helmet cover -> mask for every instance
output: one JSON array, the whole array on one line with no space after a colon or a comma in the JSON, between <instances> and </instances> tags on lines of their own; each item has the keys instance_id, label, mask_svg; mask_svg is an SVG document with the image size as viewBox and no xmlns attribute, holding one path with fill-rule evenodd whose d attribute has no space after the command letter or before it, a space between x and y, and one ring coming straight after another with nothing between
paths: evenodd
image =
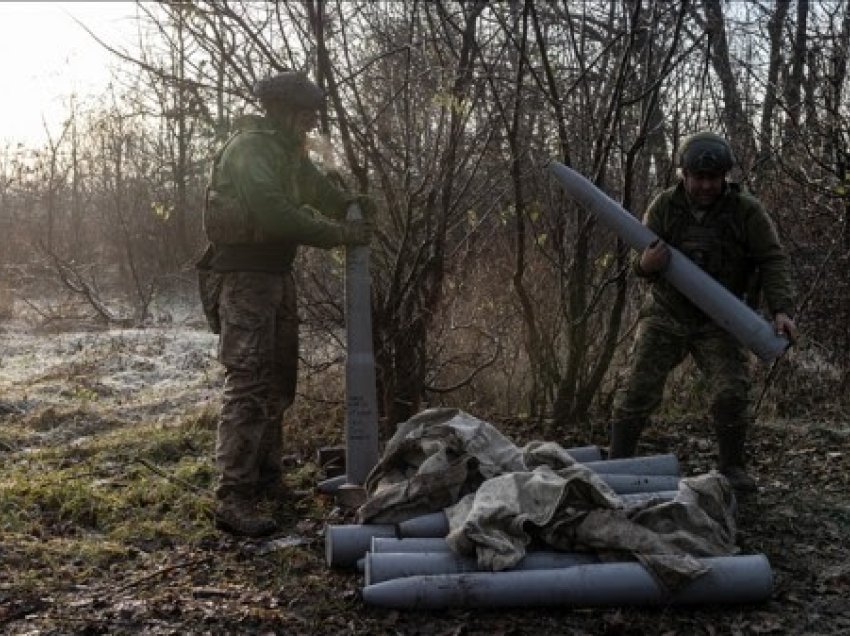
<instances>
[{"instance_id":1,"label":"helmet cover","mask_svg":"<svg viewBox=\"0 0 850 636\"><path fill-rule=\"evenodd\" d=\"M700 132L687 137L683 142L679 152L679 165L682 170L692 173L704 173L725 174L731 169L735 162L732 150L727 140L716 134L708 132Z\"/></svg>"},{"instance_id":2,"label":"helmet cover","mask_svg":"<svg viewBox=\"0 0 850 636\"><path fill-rule=\"evenodd\" d=\"M265 105L276 103L296 110L318 110L324 102L325 94L321 88L309 79L305 73L294 71L287 71L256 81L252 93Z\"/></svg>"}]
</instances>

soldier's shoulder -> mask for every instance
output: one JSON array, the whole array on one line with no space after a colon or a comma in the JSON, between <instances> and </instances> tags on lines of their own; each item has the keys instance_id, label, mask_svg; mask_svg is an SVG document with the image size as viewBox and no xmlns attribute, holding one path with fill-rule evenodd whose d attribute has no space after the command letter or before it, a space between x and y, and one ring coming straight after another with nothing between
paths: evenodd
<instances>
[{"instance_id":1,"label":"soldier's shoulder","mask_svg":"<svg viewBox=\"0 0 850 636\"><path fill-rule=\"evenodd\" d=\"M273 122L266 117L254 114L247 114L238 117L234 122L234 128L237 132L242 133L275 134L275 127Z\"/></svg>"},{"instance_id":2,"label":"soldier's shoulder","mask_svg":"<svg viewBox=\"0 0 850 636\"><path fill-rule=\"evenodd\" d=\"M255 143L259 141L273 139L275 134L275 130L271 124L266 118L256 115L243 115L235 120L233 126L233 131L231 137L231 143Z\"/></svg>"},{"instance_id":3,"label":"soldier's shoulder","mask_svg":"<svg viewBox=\"0 0 850 636\"><path fill-rule=\"evenodd\" d=\"M269 128L255 125L247 125L243 127L237 127L233 134L226 144L226 153L252 152L260 150L266 147L273 146L277 144L274 130Z\"/></svg>"},{"instance_id":4,"label":"soldier's shoulder","mask_svg":"<svg viewBox=\"0 0 850 636\"><path fill-rule=\"evenodd\" d=\"M764 205L758 197L744 186L739 184L733 184L733 192L735 196L735 204L740 213L747 214L763 214L765 210Z\"/></svg>"},{"instance_id":5,"label":"soldier's shoulder","mask_svg":"<svg viewBox=\"0 0 850 636\"><path fill-rule=\"evenodd\" d=\"M675 185L662 190L655 195L651 203L651 207L659 211L668 209L677 205L681 196L679 185Z\"/></svg>"}]
</instances>

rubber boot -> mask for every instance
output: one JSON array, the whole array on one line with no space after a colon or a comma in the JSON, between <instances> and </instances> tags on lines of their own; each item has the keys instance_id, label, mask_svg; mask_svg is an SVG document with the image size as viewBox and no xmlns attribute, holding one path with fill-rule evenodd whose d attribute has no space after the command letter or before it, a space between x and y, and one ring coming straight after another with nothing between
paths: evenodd
<instances>
[{"instance_id":1,"label":"rubber boot","mask_svg":"<svg viewBox=\"0 0 850 636\"><path fill-rule=\"evenodd\" d=\"M737 492L752 492L758 489L755 481L746 471L744 444L746 436L746 426L716 426L715 430L718 439L719 459L719 471L729 480L730 484Z\"/></svg>"},{"instance_id":2,"label":"rubber boot","mask_svg":"<svg viewBox=\"0 0 850 636\"><path fill-rule=\"evenodd\" d=\"M629 418L617 420L611 423L610 428L610 440L608 458L611 459L634 457L638 442L642 431L646 424L646 418Z\"/></svg>"},{"instance_id":3,"label":"rubber boot","mask_svg":"<svg viewBox=\"0 0 850 636\"><path fill-rule=\"evenodd\" d=\"M272 518L262 514L257 510L255 501L251 498L232 493L217 501L214 515L216 528L235 535L251 537L260 537L268 535L277 530L277 524Z\"/></svg>"}]
</instances>

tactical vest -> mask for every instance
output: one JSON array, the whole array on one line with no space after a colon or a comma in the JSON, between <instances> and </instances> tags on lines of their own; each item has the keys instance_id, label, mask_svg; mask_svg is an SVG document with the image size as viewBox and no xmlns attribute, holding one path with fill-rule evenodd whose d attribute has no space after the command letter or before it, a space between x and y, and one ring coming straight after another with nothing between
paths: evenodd
<instances>
[{"instance_id":1,"label":"tactical vest","mask_svg":"<svg viewBox=\"0 0 850 636\"><path fill-rule=\"evenodd\" d=\"M732 293L754 307L759 302L760 288L760 277L756 266L749 254L745 206L740 196L740 185L728 184L720 202L701 219L696 219L680 197L668 199L665 228L658 230L663 239L675 247ZM652 283L652 296L654 301L679 320L708 321L707 316L669 282L661 278Z\"/></svg>"},{"instance_id":2,"label":"tactical vest","mask_svg":"<svg viewBox=\"0 0 850 636\"><path fill-rule=\"evenodd\" d=\"M205 193L203 216L203 227L209 241L215 245L236 244L255 244L267 242L268 238L258 227L250 210L236 197L221 190L218 186L216 177L222 157L229 146L240 134L256 134L274 136L274 132L263 130L245 130L234 133L214 155ZM288 190L295 201L299 200L298 170L300 165L288 176Z\"/></svg>"},{"instance_id":3,"label":"tactical vest","mask_svg":"<svg viewBox=\"0 0 850 636\"><path fill-rule=\"evenodd\" d=\"M681 209L673 216L674 220L669 240L675 246L686 256L707 273L735 294L741 296L746 290L752 268L752 264L748 256L744 223L738 204L739 184L727 184L728 191L724 194L718 209L707 211L702 220L697 220L689 210Z\"/></svg>"},{"instance_id":4,"label":"tactical vest","mask_svg":"<svg viewBox=\"0 0 850 636\"><path fill-rule=\"evenodd\" d=\"M226 194L217 189L216 176L220 161L225 151L233 141L240 133L236 131L214 155L205 192L203 214L203 227L208 240L215 245L226 244L241 244L254 242L256 233L250 212L237 199Z\"/></svg>"}]
</instances>

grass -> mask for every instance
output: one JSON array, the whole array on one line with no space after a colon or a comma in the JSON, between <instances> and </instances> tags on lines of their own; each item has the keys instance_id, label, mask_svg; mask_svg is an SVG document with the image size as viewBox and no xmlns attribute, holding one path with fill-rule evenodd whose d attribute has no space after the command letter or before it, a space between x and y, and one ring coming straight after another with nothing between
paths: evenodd
<instances>
[{"instance_id":1,"label":"grass","mask_svg":"<svg viewBox=\"0 0 850 636\"><path fill-rule=\"evenodd\" d=\"M322 474L316 463L302 459L315 454L316 432L294 424L287 429L287 448L303 450L285 465L284 479L292 496L284 510L273 511L283 527L282 535L308 536L308 543L257 555L250 541L240 541L216 531L211 521L215 469L213 460L217 415L214 409L199 408L170 419L169 425L112 420L96 407L73 404L63 408L53 407L25 415L7 414L0 423L7 445L0 446L0 570L16 574L0 579L0 627L9 614L39 611L41 624L64 630L91 623L94 629L127 622L126 633L133 633L130 597L141 607L150 602L166 615L175 607L167 590L182 589L181 612L192 606L192 621L225 621L226 627L250 630L272 621L309 624L313 622L286 608L270 590L286 590L327 620L342 613L350 602L337 594L324 600L329 579L319 539L326 520L334 514L332 500L315 496L314 487ZM204 589L226 595L220 600L231 609L206 615ZM333 585L349 587L348 577L340 577ZM78 603L70 613L61 598ZM329 436L334 425L325 419Z\"/></svg>"},{"instance_id":2,"label":"grass","mask_svg":"<svg viewBox=\"0 0 850 636\"><path fill-rule=\"evenodd\" d=\"M208 410L190 414L172 426L99 422L99 433L67 443L48 443L40 447L20 448L22 441L38 441L28 433L44 424L45 419L4 422L5 435L20 450L3 452L0 464L0 526L3 547L0 558L4 570L16 572L13 586L20 592L44 591L51 583L60 588L83 583L98 573L142 550L147 552L180 544L195 544L209 539L214 532L209 521L212 503L214 416ZM78 422L86 414L80 411L54 412L46 419ZM45 578L46 571L57 573Z\"/></svg>"},{"instance_id":3,"label":"grass","mask_svg":"<svg viewBox=\"0 0 850 636\"><path fill-rule=\"evenodd\" d=\"M834 566L846 562L847 508L843 498L826 499L830 487L846 486L846 458L844 453L821 466L811 463L811 453L788 453L787 449L818 449L820 455L840 447L846 436L815 426L759 429L759 471L765 483L795 482L794 489L772 486L741 511L741 546L769 554L777 576L777 595L766 606L675 610L631 609L495 611L387 612L364 606L356 591L360 581L352 572L329 570L324 562L323 524L346 522L329 498L314 493L321 470L307 458L334 436L336 412L293 412L285 429L286 449L296 454L285 463L285 479L291 493L284 510L275 513L282 525L280 539L296 535L305 543L266 552L267 543L235 538L215 531L210 520L215 413L201 408L172 417L169 424L120 422L76 406L25 416L6 415L0 422L5 438L22 442L14 451L0 450L0 571L15 575L0 577L0 629L13 633L265 633L474 634L507 633L621 633L628 625L628 633L708 633L701 626L709 623L717 633L845 633L850 620L844 609L827 616L822 609L846 597L846 572ZM693 466L706 458L692 438L708 439L709 432L676 424L647 434L647 442L675 449ZM502 431L520 444L536 434L527 422L516 421Z\"/></svg>"}]
</instances>

